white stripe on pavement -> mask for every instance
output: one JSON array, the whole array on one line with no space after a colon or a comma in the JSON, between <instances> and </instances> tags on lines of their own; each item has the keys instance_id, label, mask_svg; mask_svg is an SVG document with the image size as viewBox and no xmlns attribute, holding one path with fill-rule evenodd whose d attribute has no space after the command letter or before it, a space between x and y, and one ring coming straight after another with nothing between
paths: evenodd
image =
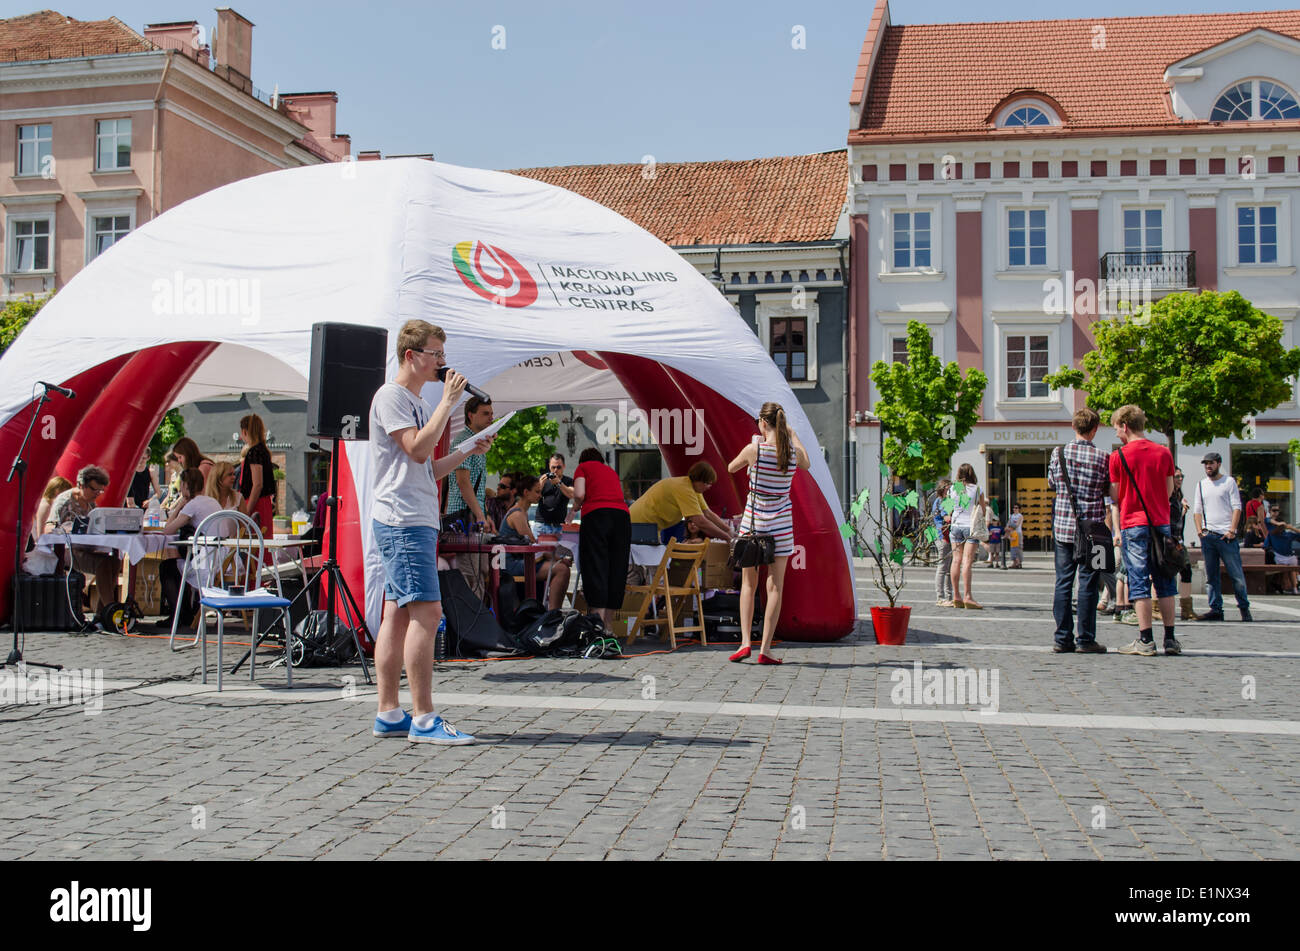
<instances>
[{"instance_id":1,"label":"white stripe on pavement","mask_svg":"<svg viewBox=\"0 0 1300 951\"><path fill-rule=\"evenodd\" d=\"M598 713L630 712L797 719L867 720L881 722L948 722L987 726L1116 729L1128 732L1176 732L1239 733L1300 736L1300 721L1186 717L1116 716L1014 712L984 713L978 710L915 706L867 707L729 702L653 700L526 694L440 693L434 695L435 708L460 707L583 711ZM271 688L243 686L216 694L215 685L172 683L135 690L140 694L172 697L205 695L205 699L256 700L283 702L329 700L331 696L347 703L374 700L375 688L358 685L346 699L338 687ZM400 697L409 707L409 695L403 690Z\"/></svg>"}]
</instances>

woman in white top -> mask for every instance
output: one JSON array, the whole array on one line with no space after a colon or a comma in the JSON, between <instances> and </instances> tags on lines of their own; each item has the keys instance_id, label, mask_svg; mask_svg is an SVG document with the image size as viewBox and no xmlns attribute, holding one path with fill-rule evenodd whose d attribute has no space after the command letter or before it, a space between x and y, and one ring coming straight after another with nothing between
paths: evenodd
<instances>
[{"instance_id":1,"label":"woman in white top","mask_svg":"<svg viewBox=\"0 0 1300 951\"><path fill-rule=\"evenodd\" d=\"M977 481L973 467L968 463L960 466L949 496L955 503L951 516L950 534L953 556L951 574L954 597L954 608L983 609L982 605L974 601L971 592L971 575L979 543L973 536L972 528L973 516L977 509L982 510L984 498ZM962 598L963 582L966 596Z\"/></svg>"}]
</instances>

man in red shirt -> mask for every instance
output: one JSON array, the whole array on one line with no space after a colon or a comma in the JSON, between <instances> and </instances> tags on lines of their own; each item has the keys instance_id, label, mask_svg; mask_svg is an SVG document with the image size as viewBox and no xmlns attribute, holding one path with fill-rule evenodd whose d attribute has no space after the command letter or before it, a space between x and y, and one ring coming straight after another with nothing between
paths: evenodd
<instances>
[{"instance_id":1,"label":"man in red shirt","mask_svg":"<svg viewBox=\"0 0 1300 951\"><path fill-rule=\"evenodd\" d=\"M1119 648L1118 653L1153 657L1156 653L1152 630L1151 583L1153 579L1154 559L1152 555L1153 534L1171 535L1169 501L1173 491L1175 466L1169 449L1145 438L1146 415L1138 406L1126 405L1114 411L1110 418L1122 447L1109 459L1110 496L1119 505L1123 561L1129 584L1129 597L1138 616L1139 637L1130 644ZM1166 579L1154 572L1154 582L1164 624L1164 648L1166 656L1181 654L1181 646L1175 637L1174 602L1177 586L1175 579Z\"/></svg>"}]
</instances>

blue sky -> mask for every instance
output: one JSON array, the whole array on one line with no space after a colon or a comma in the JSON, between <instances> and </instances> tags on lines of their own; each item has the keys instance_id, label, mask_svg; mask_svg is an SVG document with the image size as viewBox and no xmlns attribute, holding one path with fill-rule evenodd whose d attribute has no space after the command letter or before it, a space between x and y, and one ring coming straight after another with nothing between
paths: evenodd
<instances>
[{"instance_id":1,"label":"blue sky","mask_svg":"<svg viewBox=\"0 0 1300 951\"><path fill-rule=\"evenodd\" d=\"M354 151L379 148L384 154L433 152L439 161L488 168L629 162L733 159L816 152L845 146L848 92L873 4L835 0L762 0L627 2L443 2L232 0L230 6L254 22L252 79L259 88L284 92L332 89L339 92L339 132L351 134ZM1137 4L1105 0L1065 0L1049 7L1026 0L977 7L957 0L899 1L890 5L894 23L923 23L1056 17L1095 17L1277 9L1286 4L1235 3L1230 0L1142 0ZM138 31L147 23L191 20L216 24L212 0L111 0L3 0L4 17L48 7L81 20L117 16ZM792 48L795 26L804 28L805 49ZM493 49L494 36L504 36L505 49Z\"/></svg>"}]
</instances>

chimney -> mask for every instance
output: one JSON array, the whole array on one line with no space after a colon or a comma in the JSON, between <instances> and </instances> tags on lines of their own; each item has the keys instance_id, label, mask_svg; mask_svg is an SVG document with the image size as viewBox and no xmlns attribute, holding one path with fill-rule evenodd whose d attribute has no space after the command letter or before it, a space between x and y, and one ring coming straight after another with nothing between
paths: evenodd
<instances>
[{"instance_id":1,"label":"chimney","mask_svg":"<svg viewBox=\"0 0 1300 951\"><path fill-rule=\"evenodd\" d=\"M309 129L307 137L323 151L337 161L342 160L351 153L350 136L336 134L336 118L338 94L332 91L325 92L285 93L280 96L290 117Z\"/></svg>"},{"instance_id":2,"label":"chimney","mask_svg":"<svg viewBox=\"0 0 1300 951\"><path fill-rule=\"evenodd\" d=\"M218 64L216 71L233 84L248 92L252 91L251 70L251 52L253 23L230 8L217 8L218 22L214 53Z\"/></svg>"},{"instance_id":3,"label":"chimney","mask_svg":"<svg viewBox=\"0 0 1300 951\"><path fill-rule=\"evenodd\" d=\"M178 51L206 67L209 59L209 50L203 30L196 21L183 21L185 22L166 23L146 25L144 32L145 38L161 49Z\"/></svg>"},{"instance_id":4,"label":"chimney","mask_svg":"<svg viewBox=\"0 0 1300 951\"><path fill-rule=\"evenodd\" d=\"M378 161L382 159L381 152L380 150L368 150L358 152L357 161L361 162L370 161Z\"/></svg>"}]
</instances>

